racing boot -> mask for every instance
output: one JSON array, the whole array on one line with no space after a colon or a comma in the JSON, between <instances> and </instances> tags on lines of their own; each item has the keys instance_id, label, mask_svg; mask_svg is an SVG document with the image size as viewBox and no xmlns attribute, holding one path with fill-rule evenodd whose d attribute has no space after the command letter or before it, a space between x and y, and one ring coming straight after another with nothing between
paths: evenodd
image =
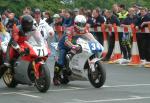
<instances>
[{"instance_id":1,"label":"racing boot","mask_svg":"<svg viewBox=\"0 0 150 103\"><path fill-rule=\"evenodd\" d=\"M54 70L54 76L53 81L54 85L60 85L61 83L61 66L57 63L55 63Z\"/></svg>"},{"instance_id":2,"label":"racing boot","mask_svg":"<svg viewBox=\"0 0 150 103\"><path fill-rule=\"evenodd\" d=\"M72 75L71 74L71 71L64 69L63 68L63 72L61 73L63 73L63 77L61 79L61 84L68 84L69 82L68 76Z\"/></svg>"}]
</instances>

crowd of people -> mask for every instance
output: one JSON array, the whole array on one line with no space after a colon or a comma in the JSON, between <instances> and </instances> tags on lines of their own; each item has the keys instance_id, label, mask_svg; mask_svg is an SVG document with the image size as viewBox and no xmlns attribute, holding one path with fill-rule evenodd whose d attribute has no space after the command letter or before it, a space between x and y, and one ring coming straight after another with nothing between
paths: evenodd
<instances>
[{"instance_id":1,"label":"crowd of people","mask_svg":"<svg viewBox=\"0 0 150 103\"><path fill-rule=\"evenodd\" d=\"M59 10L58 12L52 15L49 11L44 11L42 12L39 8L35 9L32 11L30 7L26 7L23 11L22 15L26 15L27 14L31 15L34 19L34 25L41 33L45 40L46 40L50 37L52 38L53 36L53 40L57 42L60 40L63 35L65 35L66 29L74 25L74 18L78 15L83 15L85 16L87 20L86 25L88 28L94 28L100 26L102 25L100 24L104 24L109 27L110 27L114 24L121 27L125 27L129 25L133 24L140 29L147 27L149 23L150 25L150 14L148 9L144 7L140 6L136 4L133 5L127 9L124 4L114 4L111 10L105 9L102 10L98 7L94 8L93 10L89 9L81 8L80 9L76 8L72 10L64 9ZM148 61L150 61L150 37L149 33L137 33L137 41L140 55L141 59ZM11 34L12 29L14 24L19 25L21 21L22 17L23 16L16 17L14 12L8 9L1 13L1 21L4 26L9 33ZM130 59L131 57L132 39L132 35L129 33L119 32L119 41L122 54L124 59ZM112 33L108 33L108 52L106 56L101 60L105 61L109 61L111 57L113 50L115 42L115 36L113 31ZM103 36L102 32L91 31L91 32L98 41L103 45ZM59 26L60 26L62 30L60 30Z\"/></svg>"}]
</instances>

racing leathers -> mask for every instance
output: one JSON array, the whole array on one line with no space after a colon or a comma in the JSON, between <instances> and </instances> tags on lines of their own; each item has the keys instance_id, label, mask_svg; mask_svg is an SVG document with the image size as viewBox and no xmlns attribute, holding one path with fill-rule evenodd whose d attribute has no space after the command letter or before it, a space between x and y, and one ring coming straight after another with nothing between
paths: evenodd
<instances>
[{"instance_id":1,"label":"racing leathers","mask_svg":"<svg viewBox=\"0 0 150 103\"><path fill-rule=\"evenodd\" d=\"M33 27L31 31L27 32L24 32L21 26L17 26L19 27L13 28L12 35L12 37L8 44L7 50L5 63L3 63L7 66L10 66L10 63L12 66L21 53L26 52L22 49L24 48L23 46L25 45L23 45L25 42L26 41L30 40L28 39L33 39L31 40L29 41L32 41L33 40L33 42L35 42L35 40L38 45L42 45L44 44L44 40L41 35L40 32L39 32Z\"/></svg>"}]
</instances>

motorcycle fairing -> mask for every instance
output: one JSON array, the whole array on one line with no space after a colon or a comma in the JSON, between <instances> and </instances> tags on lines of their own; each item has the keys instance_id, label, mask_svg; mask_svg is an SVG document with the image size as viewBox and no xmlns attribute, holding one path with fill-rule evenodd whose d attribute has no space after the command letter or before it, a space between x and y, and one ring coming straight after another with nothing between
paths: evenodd
<instances>
[{"instance_id":1,"label":"motorcycle fairing","mask_svg":"<svg viewBox=\"0 0 150 103\"><path fill-rule=\"evenodd\" d=\"M42 62L37 62L37 64L34 60L33 63L32 61L33 67L35 74L36 79L39 79L40 75L39 71L41 70L39 70L42 63L43 64L45 63L41 61Z\"/></svg>"},{"instance_id":2,"label":"motorcycle fairing","mask_svg":"<svg viewBox=\"0 0 150 103\"><path fill-rule=\"evenodd\" d=\"M70 69L72 70L73 74L75 74L83 78L89 79L87 77L87 72L86 71L88 70L84 69L84 67L85 65L90 56L94 55L91 53L85 52L84 52L74 55L72 59L69 64Z\"/></svg>"},{"instance_id":3,"label":"motorcycle fairing","mask_svg":"<svg viewBox=\"0 0 150 103\"><path fill-rule=\"evenodd\" d=\"M16 67L14 68L15 70L14 69L15 73L15 76L14 74L15 80L16 80L21 83L24 84L32 84L32 83L28 76L28 71L30 62L19 59L16 63Z\"/></svg>"},{"instance_id":4,"label":"motorcycle fairing","mask_svg":"<svg viewBox=\"0 0 150 103\"><path fill-rule=\"evenodd\" d=\"M100 43L93 41L93 42L86 40L82 38L78 38L77 40L77 44L79 44L82 48L82 52L78 54L74 55L69 64L69 66L73 74L78 75L76 76L83 78L81 79L85 78L88 79L87 73L87 69L85 68L84 68L87 61L88 61L88 62L90 66L94 66L95 62L100 60L97 58L95 58L89 61L89 58L93 55L98 52L102 52L103 48Z\"/></svg>"}]
</instances>

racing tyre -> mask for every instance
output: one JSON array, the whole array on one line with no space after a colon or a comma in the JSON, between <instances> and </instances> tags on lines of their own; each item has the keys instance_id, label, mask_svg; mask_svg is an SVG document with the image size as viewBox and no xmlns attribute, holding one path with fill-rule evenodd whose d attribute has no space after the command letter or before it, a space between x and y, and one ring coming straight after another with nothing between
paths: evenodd
<instances>
[{"instance_id":1,"label":"racing tyre","mask_svg":"<svg viewBox=\"0 0 150 103\"><path fill-rule=\"evenodd\" d=\"M40 66L39 71L40 75L39 79L35 79L35 85L36 87L39 91L45 93L43 92L47 92L48 88L49 89L51 81L50 72L48 67L46 67L48 66L44 64Z\"/></svg>"},{"instance_id":2,"label":"racing tyre","mask_svg":"<svg viewBox=\"0 0 150 103\"><path fill-rule=\"evenodd\" d=\"M4 82L7 86L7 87L11 88L15 88L18 84L15 80L14 78L14 74L11 68L8 68L5 72L3 76L3 80Z\"/></svg>"},{"instance_id":3,"label":"racing tyre","mask_svg":"<svg viewBox=\"0 0 150 103\"><path fill-rule=\"evenodd\" d=\"M106 78L106 73L105 69L104 69L99 61L97 61L96 63L95 61L94 69L95 67L95 71L92 71L91 68L89 68L88 73L88 77L90 82L95 88L99 88L104 85Z\"/></svg>"}]
</instances>

